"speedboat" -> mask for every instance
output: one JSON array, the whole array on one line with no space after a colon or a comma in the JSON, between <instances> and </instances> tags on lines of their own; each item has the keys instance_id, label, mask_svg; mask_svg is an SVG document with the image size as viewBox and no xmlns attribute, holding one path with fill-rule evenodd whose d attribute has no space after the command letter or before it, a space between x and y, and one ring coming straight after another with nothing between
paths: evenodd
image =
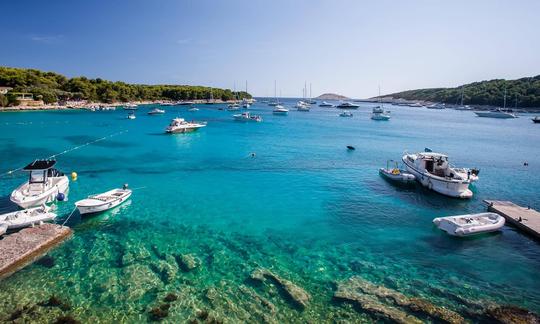
<instances>
[{"instance_id":1,"label":"speedboat","mask_svg":"<svg viewBox=\"0 0 540 324\"><path fill-rule=\"evenodd\" d=\"M153 115L155 115L164 114L165 112L166 111L158 108L155 108L153 109L146 114Z\"/></svg>"},{"instance_id":2,"label":"speedboat","mask_svg":"<svg viewBox=\"0 0 540 324\"><path fill-rule=\"evenodd\" d=\"M390 118L390 111L385 111L381 106L377 106L373 108L371 118L373 120L389 120Z\"/></svg>"},{"instance_id":3,"label":"speedboat","mask_svg":"<svg viewBox=\"0 0 540 324\"><path fill-rule=\"evenodd\" d=\"M134 113L132 112L127 115L127 119L133 119L131 120L136 119L136 117Z\"/></svg>"},{"instance_id":4,"label":"speedboat","mask_svg":"<svg viewBox=\"0 0 540 324\"><path fill-rule=\"evenodd\" d=\"M428 152L421 152L423 153L407 154L403 155L402 160L408 171L416 177L416 180L429 189L447 196L459 198L471 198L473 194L469 187L471 180L463 176L463 174L457 172L449 165L448 156L440 153Z\"/></svg>"},{"instance_id":5,"label":"speedboat","mask_svg":"<svg viewBox=\"0 0 540 324\"><path fill-rule=\"evenodd\" d=\"M389 180L396 181L396 182L409 183L415 181L415 176L405 170L400 169L397 162L392 160L388 160L386 168L380 168L379 170L379 174L385 178ZM395 167L391 168L389 166L391 162L394 162L394 166Z\"/></svg>"},{"instance_id":6,"label":"speedboat","mask_svg":"<svg viewBox=\"0 0 540 324\"><path fill-rule=\"evenodd\" d=\"M41 224L45 222L54 220L57 216L55 213L51 212L52 208L44 204L41 206L17 211L0 215L0 224L4 224L7 225L7 229L17 229Z\"/></svg>"},{"instance_id":7,"label":"speedboat","mask_svg":"<svg viewBox=\"0 0 540 324\"><path fill-rule=\"evenodd\" d=\"M351 112L347 111L344 111L340 113L339 116L342 117L353 117L353 114Z\"/></svg>"},{"instance_id":8,"label":"speedboat","mask_svg":"<svg viewBox=\"0 0 540 324\"><path fill-rule=\"evenodd\" d=\"M161 106L173 106L176 104L172 102L164 102L159 105Z\"/></svg>"},{"instance_id":9,"label":"speedboat","mask_svg":"<svg viewBox=\"0 0 540 324\"><path fill-rule=\"evenodd\" d=\"M126 110L136 110L138 109L138 105L136 104L130 103L128 103L124 105L123 109Z\"/></svg>"},{"instance_id":10,"label":"speedboat","mask_svg":"<svg viewBox=\"0 0 540 324\"><path fill-rule=\"evenodd\" d=\"M238 121L242 121L247 122L251 121L258 122L262 122L262 117L258 115L252 115L248 112L242 112L241 114L237 114L233 115L233 118Z\"/></svg>"},{"instance_id":11,"label":"speedboat","mask_svg":"<svg viewBox=\"0 0 540 324\"><path fill-rule=\"evenodd\" d=\"M190 112L194 112L199 111L199 109L195 107L191 107L191 108L187 110Z\"/></svg>"},{"instance_id":12,"label":"speedboat","mask_svg":"<svg viewBox=\"0 0 540 324\"><path fill-rule=\"evenodd\" d=\"M433 223L440 229L453 236L459 236L461 237L497 231L503 227L505 223L505 218L495 213L487 212L485 213L461 215L444 217L440 217L433 219Z\"/></svg>"},{"instance_id":13,"label":"speedboat","mask_svg":"<svg viewBox=\"0 0 540 324\"><path fill-rule=\"evenodd\" d=\"M23 171L29 172L29 180L21 185L11 193L10 200L21 207L26 208L40 205L58 200L63 200L69 187L69 182L68 177L61 172L54 168L56 160L36 160L23 168Z\"/></svg>"},{"instance_id":14,"label":"speedboat","mask_svg":"<svg viewBox=\"0 0 540 324\"><path fill-rule=\"evenodd\" d=\"M295 108L297 108L298 111L310 111L310 107L311 108L309 104L303 101L300 101L296 103Z\"/></svg>"},{"instance_id":15,"label":"speedboat","mask_svg":"<svg viewBox=\"0 0 540 324\"><path fill-rule=\"evenodd\" d=\"M511 112L500 110L502 109L495 109L497 110L485 111L476 111L475 114L479 117L501 118L503 119L516 118L517 118L517 116Z\"/></svg>"},{"instance_id":16,"label":"speedboat","mask_svg":"<svg viewBox=\"0 0 540 324\"><path fill-rule=\"evenodd\" d=\"M204 123L188 122L186 121L182 118L174 118L166 129L166 133L174 134L175 133L185 133L192 132L198 130L198 129L206 126L206 124Z\"/></svg>"},{"instance_id":17,"label":"speedboat","mask_svg":"<svg viewBox=\"0 0 540 324\"><path fill-rule=\"evenodd\" d=\"M235 111L240 109L240 105L237 103L232 103L228 105L227 108L228 111Z\"/></svg>"},{"instance_id":18,"label":"speedboat","mask_svg":"<svg viewBox=\"0 0 540 324\"><path fill-rule=\"evenodd\" d=\"M273 114L280 115L287 115L289 111L288 109L283 106L278 104L278 106L277 104L273 110Z\"/></svg>"},{"instance_id":19,"label":"speedboat","mask_svg":"<svg viewBox=\"0 0 540 324\"><path fill-rule=\"evenodd\" d=\"M97 213L105 211L113 208L125 202L132 194L132 190L128 189L126 184L122 189L114 189L100 194L88 196L88 198L78 201L75 204L80 214L84 214Z\"/></svg>"},{"instance_id":20,"label":"speedboat","mask_svg":"<svg viewBox=\"0 0 540 324\"><path fill-rule=\"evenodd\" d=\"M360 106L359 105L348 102L343 102L336 106L336 107L340 109L356 109Z\"/></svg>"},{"instance_id":21,"label":"speedboat","mask_svg":"<svg viewBox=\"0 0 540 324\"><path fill-rule=\"evenodd\" d=\"M531 119L533 122L534 123L540 123L540 117L537 116Z\"/></svg>"},{"instance_id":22,"label":"speedboat","mask_svg":"<svg viewBox=\"0 0 540 324\"><path fill-rule=\"evenodd\" d=\"M333 104L329 103L325 101L323 101L320 105L319 103L319 107L333 107Z\"/></svg>"}]
</instances>

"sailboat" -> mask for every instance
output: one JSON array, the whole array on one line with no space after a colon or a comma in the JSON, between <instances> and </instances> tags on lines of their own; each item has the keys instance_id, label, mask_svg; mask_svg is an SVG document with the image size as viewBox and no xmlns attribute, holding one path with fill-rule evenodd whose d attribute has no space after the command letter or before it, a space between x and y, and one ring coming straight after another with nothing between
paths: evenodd
<instances>
[{"instance_id":1,"label":"sailboat","mask_svg":"<svg viewBox=\"0 0 540 324\"><path fill-rule=\"evenodd\" d=\"M309 104L317 104L317 101L313 100L312 97L312 85L310 82L310 93L308 101Z\"/></svg>"},{"instance_id":2,"label":"sailboat","mask_svg":"<svg viewBox=\"0 0 540 324\"><path fill-rule=\"evenodd\" d=\"M306 87L306 82L303 89L303 98L302 100L297 102L295 106L295 109L296 107L298 111L310 111L310 105L306 99L305 100L307 90Z\"/></svg>"},{"instance_id":3,"label":"sailboat","mask_svg":"<svg viewBox=\"0 0 540 324\"><path fill-rule=\"evenodd\" d=\"M230 111L235 111L240 109L240 105L237 102L237 97L236 86L234 83L234 102L228 105L227 110Z\"/></svg>"},{"instance_id":4,"label":"sailboat","mask_svg":"<svg viewBox=\"0 0 540 324\"><path fill-rule=\"evenodd\" d=\"M504 94L504 100L503 109L498 108L494 110L488 111L478 111L474 113L479 117L500 118L505 119L514 118L518 118L515 114L510 111L506 110L506 89L505 87Z\"/></svg>"},{"instance_id":5,"label":"sailboat","mask_svg":"<svg viewBox=\"0 0 540 324\"><path fill-rule=\"evenodd\" d=\"M274 102L278 103L274 106L273 113L273 114L278 115L287 115L289 111L289 110L279 103L279 100L276 94L277 93L276 90L277 89L276 84L276 80L275 82L275 89L276 101Z\"/></svg>"},{"instance_id":6,"label":"sailboat","mask_svg":"<svg viewBox=\"0 0 540 324\"><path fill-rule=\"evenodd\" d=\"M380 93L380 85L379 87L379 106L374 107L372 111L371 119L374 120L389 120L390 118L390 111L385 111L383 105L382 99Z\"/></svg>"},{"instance_id":7,"label":"sailboat","mask_svg":"<svg viewBox=\"0 0 540 324\"><path fill-rule=\"evenodd\" d=\"M210 105L215 103L215 101L213 95L213 91L211 87L210 89L210 97L207 101L206 104Z\"/></svg>"},{"instance_id":8,"label":"sailboat","mask_svg":"<svg viewBox=\"0 0 540 324\"><path fill-rule=\"evenodd\" d=\"M274 94L275 100L273 101L271 101L267 104L270 106L275 106L279 105L279 102L277 98L277 90L276 81L274 81Z\"/></svg>"},{"instance_id":9,"label":"sailboat","mask_svg":"<svg viewBox=\"0 0 540 324\"><path fill-rule=\"evenodd\" d=\"M464 89L462 85L461 90L461 101L460 105L455 108L455 110L462 110L460 111L472 110L472 108L467 105L463 105L464 97Z\"/></svg>"},{"instance_id":10,"label":"sailboat","mask_svg":"<svg viewBox=\"0 0 540 324\"><path fill-rule=\"evenodd\" d=\"M244 109L248 109L250 107L250 103L247 98L243 98L242 102L242 106ZM246 85L245 90L247 96L248 90L248 84L246 79Z\"/></svg>"}]
</instances>

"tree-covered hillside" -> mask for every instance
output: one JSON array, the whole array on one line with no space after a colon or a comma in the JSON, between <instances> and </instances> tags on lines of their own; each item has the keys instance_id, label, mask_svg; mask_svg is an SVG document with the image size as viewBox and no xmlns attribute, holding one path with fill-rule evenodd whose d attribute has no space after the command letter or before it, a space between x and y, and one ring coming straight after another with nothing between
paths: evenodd
<instances>
[{"instance_id":1,"label":"tree-covered hillside","mask_svg":"<svg viewBox=\"0 0 540 324\"><path fill-rule=\"evenodd\" d=\"M469 105L483 105L502 106L505 88L507 93L507 106L513 106L516 98L518 107L540 107L540 75L534 77L509 80L498 79L471 83L463 85L464 99L464 104ZM401 98L409 100L422 100L434 102L441 102L449 104L460 104L462 87L454 88L439 88L412 90L386 95L395 98Z\"/></svg>"},{"instance_id":2,"label":"tree-covered hillside","mask_svg":"<svg viewBox=\"0 0 540 324\"><path fill-rule=\"evenodd\" d=\"M78 99L84 99L99 102L122 102L140 100L184 100L209 99L212 94L215 99L229 100L234 98L234 93L228 89L222 89L199 86L177 85L149 85L129 84L122 82L112 82L98 78L94 79L89 79L85 77L75 77L70 79L62 75L51 72L44 72L33 69L25 69L5 67L0 67L0 86L13 87L12 92L28 92L33 94L35 98L43 99L47 103L53 103L59 100ZM244 92L237 92L237 98L251 98L251 95ZM8 103L5 99L0 101L0 105Z\"/></svg>"}]
</instances>

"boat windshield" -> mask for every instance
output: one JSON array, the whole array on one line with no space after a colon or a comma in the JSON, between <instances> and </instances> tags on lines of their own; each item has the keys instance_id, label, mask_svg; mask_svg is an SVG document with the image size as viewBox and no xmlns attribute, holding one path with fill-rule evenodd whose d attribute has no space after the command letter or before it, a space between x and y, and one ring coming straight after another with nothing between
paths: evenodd
<instances>
[{"instance_id":1,"label":"boat windshield","mask_svg":"<svg viewBox=\"0 0 540 324\"><path fill-rule=\"evenodd\" d=\"M29 182L32 183L44 183L45 181L45 174L44 170L36 170L30 172L30 177Z\"/></svg>"}]
</instances>

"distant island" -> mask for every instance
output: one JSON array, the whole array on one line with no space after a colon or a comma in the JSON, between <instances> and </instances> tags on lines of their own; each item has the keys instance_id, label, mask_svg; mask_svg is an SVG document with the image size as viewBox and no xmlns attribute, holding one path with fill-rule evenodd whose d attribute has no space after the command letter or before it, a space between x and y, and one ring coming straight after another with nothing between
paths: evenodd
<instances>
[{"instance_id":1,"label":"distant island","mask_svg":"<svg viewBox=\"0 0 540 324\"><path fill-rule=\"evenodd\" d=\"M348 100L349 98L338 94L330 93L325 93L313 99L322 100Z\"/></svg>"},{"instance_id":2,"label":"distant island","mask_svg":"<svg viewBox=\"0 0 540 324\"><path fill-rule=\"evenodd\" d=\"M411 90L384 95L383 98L401 99L413 101L421 101L438 102L448 104L460 104L463 90L463 104L468 105L478 105L503 106L505 88L507 96L507 106L510 107L516 106L522 108L540 107L540 75L533 77L528 77L512 80L497 79L472 83L453 88L434 88Z\"/></svg>"},{"instance_id":3,"label":"distant island","mask_svg":"<svg viewBox=\"0 0 540 324\"><path fill-rule=\"evenodd\" d=\"M26 104L35 106L55 104L68 101L81 101L101 103L133 102L131 101L143 102L163 100L168 101L191 100L209 100L213 98L220 101L225 101L241 98L252 98L251 94L241 91L235 93L228 89L213 88L201 86L177 85L153 85L131 84L118 81L114 82L105 80L100 78L92 79L81 77L68 78L63 75L52 72L44 72L39 70L5 67L0 66L0 107L15 106Z\"/></svg>"}]
</instances>

